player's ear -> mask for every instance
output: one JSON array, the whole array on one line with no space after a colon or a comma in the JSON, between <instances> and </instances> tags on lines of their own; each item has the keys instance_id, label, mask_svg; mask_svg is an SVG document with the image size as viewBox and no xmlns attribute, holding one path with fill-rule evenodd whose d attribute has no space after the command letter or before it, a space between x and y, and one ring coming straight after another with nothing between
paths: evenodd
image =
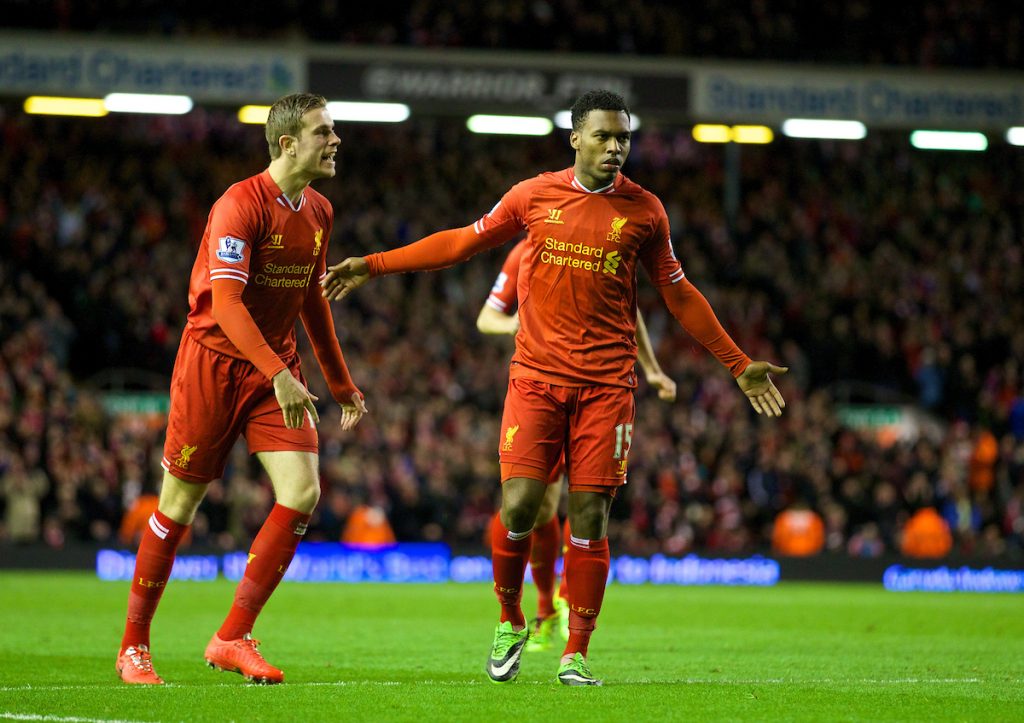
<instances>
[{"instance_id":1,"label":"player's ear","mask_svg":"<svg viewBox=\"0 0 1024 723\"><path fill-rule=\"evenodd\" d=\"M296 153L295 144L297 139L293 136L287 135L282 135L277 139L283 155L294 157Z\"/></svg>"},{"instance_id":2,"label":"player's ear","mask_svg":"<svg viewBox=\"0 0 1024 723\"><path fill-rule=\"evenodd\" d=\"M580 138L578 133L574 129L570 134L569 139L571 147L576 151L580 150Z\"/></svg>"}]
</instances>

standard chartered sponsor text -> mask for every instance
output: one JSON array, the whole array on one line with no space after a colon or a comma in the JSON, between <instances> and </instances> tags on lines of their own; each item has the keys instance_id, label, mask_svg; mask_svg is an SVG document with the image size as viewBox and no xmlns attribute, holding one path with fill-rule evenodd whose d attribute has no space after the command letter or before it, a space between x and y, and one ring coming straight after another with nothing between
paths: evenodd
<instances>
[{"instance_id":1,"label":"standard chartered sponsor text","mask_svg":"<svg viewBox=\"0 0 1024 723\"><path fill-rule=\"evenodd\" d=\"M255 275L254 282L258 285L279 288L303 288L308 285L313 268L313 264L299 264L283 265L267 262L263 267L262 272ZM287 275L301 275L301 277L283 276Z\"/></svg>"},{"instance_id":2,"label":"standard chartered sponsor text","mask_svg":"<svg viewBox=\"0 0 1024 723\"><path fill-rule=\"evenodd\" d=\"M541 254L541 262L558 266L563 266L596 272L600 270L599 260L604 256L604 248L581 243L562 242L552 237L547 237L544 242L544 250ZM591 258L579 258L579 256L589 257Z\"/></svg>"}]
</instances>

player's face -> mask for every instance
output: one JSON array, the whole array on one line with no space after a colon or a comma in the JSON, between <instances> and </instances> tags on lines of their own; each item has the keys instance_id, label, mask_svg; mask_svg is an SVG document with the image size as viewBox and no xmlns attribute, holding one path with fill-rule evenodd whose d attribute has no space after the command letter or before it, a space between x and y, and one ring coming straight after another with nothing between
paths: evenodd
<instances>
[{"instance_id":1,"label":"player's face","mask_svg":"<svg viewBox=\"0 0 1024 723\"><path fill-rule=\"evenodd\" d=\"M624 111L594 110L588 113L579 131L573 131L570 135L570 144L576 151L575 174L586 187L593 190L606 186L614 181L629 153L631 135L628 116Z\"/></svg>"},{"instance_id":2,"label":"player's face","mask_svg":"<svg viewBox=\"0 0 1024 723\"><path fill-rule=\"evenodd\" d=\"M334 177L336 170L335 156L340 145L340 138L334 131L334 123L326 108L319 108L308 111L303 117L302 129L296 144L296 162L312 178Z\"/></svg>"}]
</instances>

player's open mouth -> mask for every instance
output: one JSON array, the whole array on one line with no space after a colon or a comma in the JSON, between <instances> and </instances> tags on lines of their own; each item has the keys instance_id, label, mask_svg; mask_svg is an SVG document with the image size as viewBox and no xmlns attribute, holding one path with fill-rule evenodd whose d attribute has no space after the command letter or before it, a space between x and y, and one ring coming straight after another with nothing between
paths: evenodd
<instances>
[{"instance_id":1,"label":"player's open mouth","mask_svg":"<svg viewBox=\"0 0 1024 723\"><path fill-rule=\"evenodd\" d=\"M325 161L334 162L335 160L336 152L331 152L333 153L329 153L322 156L322 160Z\"/></svg>"}]
</instances>

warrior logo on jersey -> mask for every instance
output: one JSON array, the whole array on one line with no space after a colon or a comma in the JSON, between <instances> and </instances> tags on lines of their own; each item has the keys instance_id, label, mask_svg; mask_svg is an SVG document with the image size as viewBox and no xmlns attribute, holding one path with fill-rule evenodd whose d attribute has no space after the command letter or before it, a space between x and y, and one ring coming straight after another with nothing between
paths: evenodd
<instances>
[{"instance_id":1,"label":"warrior logo on jersey","mask_svg":"<svg viewBox=\"0 0 1024 723\"><path fill-rule=\"evenodd\" d=\"M283 249L283 234L272 234L270 237L270 242L267 246L268 249Z\"/></svg>"},{"instance_id":2,"label":"warrior logo on jersey","mask_svg":"<svg viewBox=\"0 0 1024 723\"><path fill-rule=\"evenodd\" d=\"M314 238L314 242L313 255L318 256L320 252L322 243L323 229L319 228L316 232Z\"/></svg>"},{"instance_id":3,"label":"warrior logo on jersey","mask_svg":"<svg viewBox=\"0 0 1024 723\"><path fill-rule=\"evenodd\" d=\"M553 209L548 209L549 215L547 219L545 219L544 223L559 224L561 225L565 223L561 218L563 211L562 209Z\"/></svg>"},{"instance_id":4,"label":"warrior logo on jersey","mask_svg":"<svg viewBox=\"0 0 1024 723\"><path fill-rule=\"evenodd\" d=\"M616 243L620 243L623 228L629 220L625 217L615 217L611 222L611 231L607 234L607 239Z\"/></svg>"},{"instance_id":5,"label":"warrior logo on jersey","mask_svg":"<svg viewBox=\"0 0 1024 723\"><path fill-rule=\"evenodd\" d=\"M512 450L514 438L520 427L518 424L514 426L509 426L505 432L505 441L503 445L503 451L508 452Z\"/></svg>"},{"instance_id":6,"label":"warrior logo on jersey","mask_svg":"<svg viewBox=\"0 0 1024 723\"><path fill-rule=\"evenodd\" d=\"M225 236L218 239L219 248L216 254L217 258L226 263L237 263L243 260L245 244L243 240L230 236Z\"/></svg>"},{"instance_id":7,"label":"warrior logo on jersey","mask_svg":"<svg viewBox=\"0 0 1024 723\"><path fill-rule=\"evenodd\" d=\"M621 256L618 251L612 251L605 257L602 271L607 274L617 275L617 270L621 262Z\"/></svg>"}]
</instances>

